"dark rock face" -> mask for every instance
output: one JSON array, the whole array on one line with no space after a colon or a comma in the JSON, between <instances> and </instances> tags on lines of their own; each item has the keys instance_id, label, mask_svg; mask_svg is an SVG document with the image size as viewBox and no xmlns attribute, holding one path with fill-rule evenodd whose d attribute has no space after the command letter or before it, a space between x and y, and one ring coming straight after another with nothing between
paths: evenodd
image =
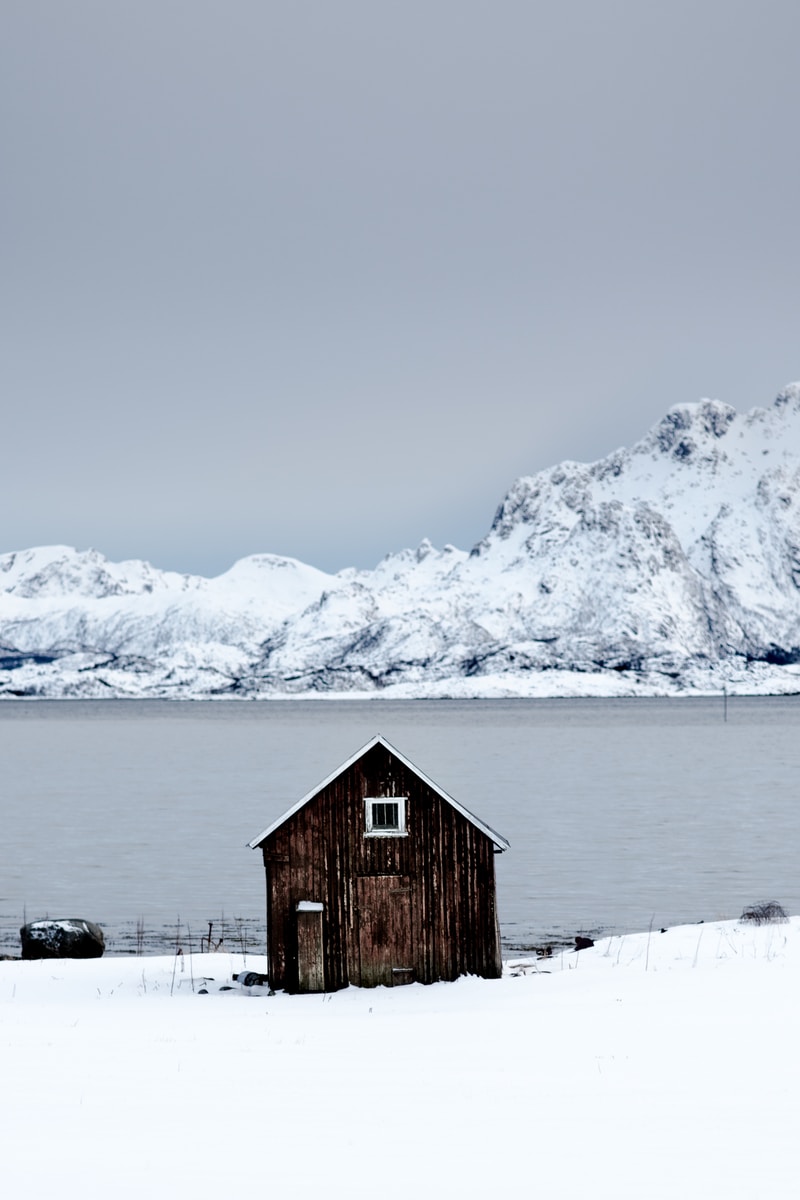
<instances>
[{"instance_id":1,"label":"dark rock face","mask_svg":"<svg viewBox=\"0 0 800 1200\"><path fill-rule=\"evenodd\" d=\"M29 923L20 929L22 959L65 958L85 959L102 957L105 948L104 937L101 929L95 923L82 919L45 919Z\"/></svg>"}]
</instances>

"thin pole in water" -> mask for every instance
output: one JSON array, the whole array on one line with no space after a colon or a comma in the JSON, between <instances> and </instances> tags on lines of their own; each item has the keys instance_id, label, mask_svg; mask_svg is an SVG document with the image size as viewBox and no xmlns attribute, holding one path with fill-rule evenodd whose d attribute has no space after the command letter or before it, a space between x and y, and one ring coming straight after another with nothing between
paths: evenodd
<instances>
[{"instance_id":1,"label":"thin pole in water","mask_svg":"<svg viewBox=\"0 0 800 1200\"><path fill-rule=\"evenodd\" d=\"M727 723L728 699L727 688L723 685L724 707L724 722Z\"/></svg>"}]
</instances>

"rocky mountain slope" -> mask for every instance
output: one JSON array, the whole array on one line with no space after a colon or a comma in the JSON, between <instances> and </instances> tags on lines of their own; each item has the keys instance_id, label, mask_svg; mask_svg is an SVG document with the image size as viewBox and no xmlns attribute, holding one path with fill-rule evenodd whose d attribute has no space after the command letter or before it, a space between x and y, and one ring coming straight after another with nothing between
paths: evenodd
<instances>
[{"instance_id":1,"label":"rocky mountain slope","mask_svg":"<svg viewBox=\"0 0 800 1200\"><path fill-rule=\"evenodd\" d=\"M469 552L429 545L387 556L373 571L346 570L331 576L291 559L260 554L242 560L214 580L162 572L144 562L112 563L96 552L49 546L0 556L0 694L8 696L158 696L171 697L375 694L402 696L664 694L687 690L800 691L800 384L782 391L772 406L742 415L723 403L708 400L675 408L639 442L591 465L567 462L513 483L485 537Z\"/></svg>"}]
</instances>

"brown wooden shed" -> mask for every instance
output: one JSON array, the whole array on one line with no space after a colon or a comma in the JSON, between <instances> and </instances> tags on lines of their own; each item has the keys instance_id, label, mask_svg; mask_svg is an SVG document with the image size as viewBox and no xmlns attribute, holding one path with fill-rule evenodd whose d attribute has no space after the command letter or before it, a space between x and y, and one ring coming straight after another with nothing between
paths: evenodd
<instances>
[{"instance_id":1,"label":"brown wooden shed","mask_svg":"<svg viewBox=\"0 0 800 1200\"><path fill-rule=\"evenodd\" d=\"M262 849L266 873L268 974L271 987L292 992L328 992L350 985L369 986L452 980L467 973L494 979L502 974L493 855L508 848L508 842L452 798L379 734L248 845Z\"/></svg>"}]
</instances>

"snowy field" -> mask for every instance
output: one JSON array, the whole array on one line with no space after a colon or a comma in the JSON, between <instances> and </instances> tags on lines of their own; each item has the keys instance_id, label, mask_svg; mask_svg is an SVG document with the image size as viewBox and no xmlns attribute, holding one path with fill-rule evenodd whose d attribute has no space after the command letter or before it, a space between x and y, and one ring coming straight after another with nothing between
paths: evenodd
<instances>
[{"instance_id":1,"label":"snowy field","mask_svg":"<svg viewBox=\"0 0 800 1200\"><path fill-rule=\"evenodd\" d=\"M0 962L0 1049L4 1195L136 1198L174 1196L482 1197L488 1195L609 1198L786 1198L800 1195L796 1137L800 1111L800 917L781 924L709 923L606 940L583 952L507 963L504 979L295 997L227 989L243 961L237 954L112 958L92 961ZM264 959L248 955L247 969L264 970Z\"/></svg>"}]
</instances>

